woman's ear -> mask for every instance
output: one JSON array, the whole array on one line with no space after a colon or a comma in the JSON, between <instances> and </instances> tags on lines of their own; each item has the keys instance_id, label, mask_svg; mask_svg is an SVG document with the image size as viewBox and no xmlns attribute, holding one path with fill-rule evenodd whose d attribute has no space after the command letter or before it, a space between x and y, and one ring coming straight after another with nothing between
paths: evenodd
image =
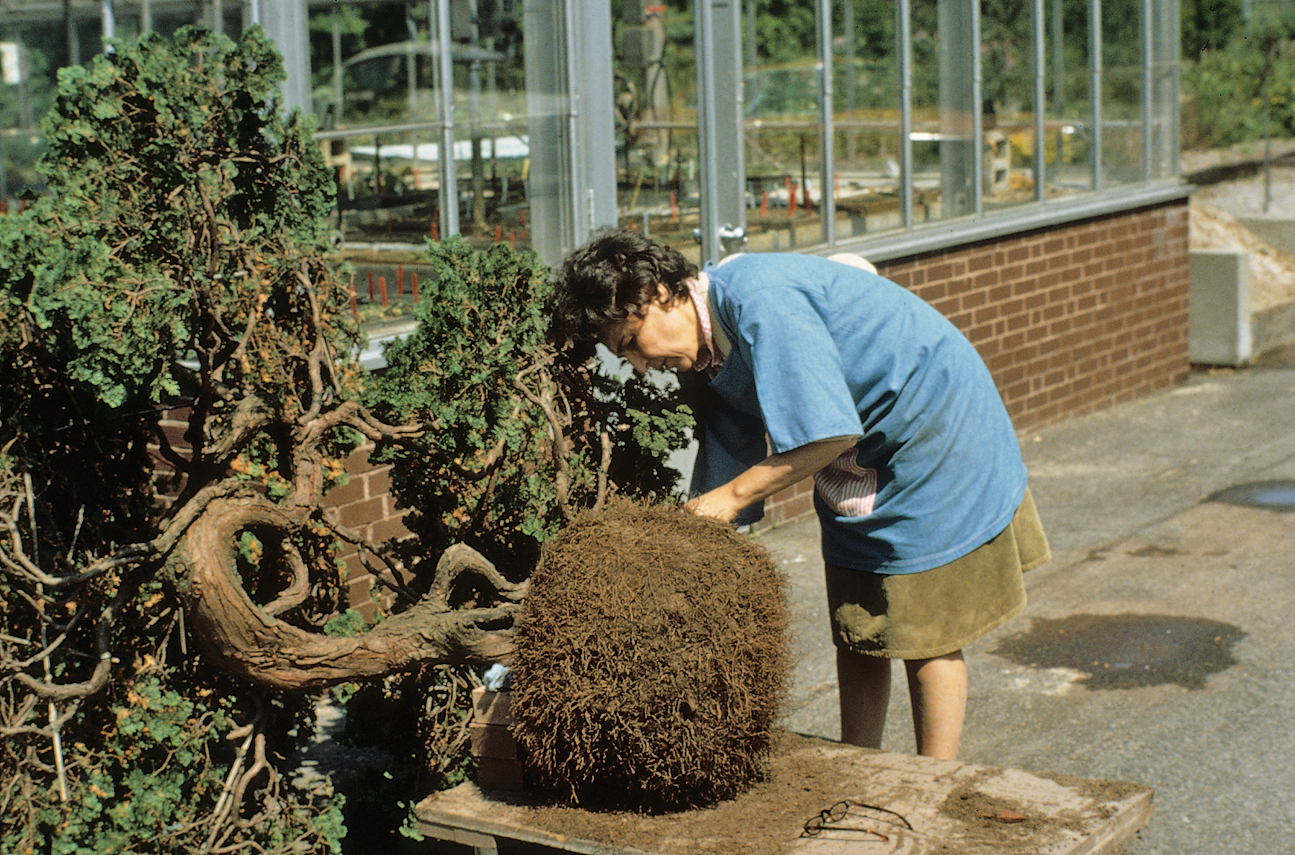
<instances>
[{"instance_id":1,"label":"woman's ear","mask_svg":"<svg viewBox=\"0 0 1295 855\"><path fill-rule=\"evenodd\" d=\"M653 300L665 306L667 306L674 302L674 296L664 283L657 283L656 290Z\"/></svg>"}]
</instances>

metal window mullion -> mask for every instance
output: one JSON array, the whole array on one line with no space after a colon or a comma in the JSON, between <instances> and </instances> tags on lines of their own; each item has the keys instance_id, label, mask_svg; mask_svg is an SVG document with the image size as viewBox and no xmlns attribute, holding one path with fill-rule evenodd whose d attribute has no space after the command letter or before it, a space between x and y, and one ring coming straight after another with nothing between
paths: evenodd
<instances>
[{"instance_id":1,"label":"metal window mullion","mask_svg":"<svg viewBox=\"0 0 1295 855\"><path fill-rule=\"evenodd\" d=\"M973 161L973 209L975 217L980 217L983 213L985 139L983 121L982 79L980 25L980 2L972 2L970 19L971 31L969 42L972 55L972 142L974 154Z\"/></svg>"},{"instance_id":2,"label":"metal window mullion","mask_svg":"<svg viewBox=\"0 0 1295 855\"><path fill-rule=\"evenodd\" d=\"M1159 4L1160 20L1165 22L1165 26L1157 32L1172 34L1172 38L1166 40L1160 55L1166 58L1171 64L1172 88L1173 97L1167 98L1169 115L1165 132L1171 140L1169 147L1169 164L1173 174L1177 174L1181 171L1180 160L1180 103L1177 95L1180 91L1181 73L1181 64L1177 57L1178 43L1177 35L1180 31L1180 17L1178 5L1168 0L1162 0Z\"/></svg>"},{"instance_id":3,"label":"metal window mullion","mask_svg":"<svg viewBox=\"0 0 1295 855\"><path fill-rule=\"evenodd\" d=\"M1154 51L1153 36L1151 27L1152 17L1152 0L1143 0L1141 7L1142 16L1143 76L1143 115L1144 119L1143 148L1143 182L1149 181L1152 175L1151 164L1153 153L1152 141L1153 125L1153 100L1152 96Z\"/></svg>"},{"instance_id":4,"label":"metal window mullion","mask_svg":"<svg viewBox=\"0 0 1295 855\"><path fill-rule=\"evenodd\" d=\"M710 0L696 0L695 27L698 48L696 65L697 91L700 202L699 221L702 259L717 259L719 245L718 234L720 226L718 207L718 164L716 114L714 37L715 31L714 12Z\"/></svg>"},{"instance_id":5,"label":"metal window mullion","mask_svg":"<svg viewBox=\"0 0 1295 855\"><path fill-rule=\"evenodd\" d=\"M821 170L820 211L824 239L830 247L836 244L835 226L835 206L833 177L835 173L834 134L834 95L831 20L832 0L819 0L818 8L821 61L820 111L822 140L821 145L822 161ZM854 0L843 0L848 4ZM847 32L846 37L850 38L851 34Z\"/></svg>"},{"instance_id":6,"label":"metal window mullion","mask_svg":"<svg viewBox=\"0 0 1295 855\"><path fill-rule=\"evenodd\" d=\"M1090 26L1089 39L1090 61L1090 88L1092 120L1091 159L1093 191L1102 190L1101 150L1102 142L1102 43L1101 28L1102 24L1100 0L1089 0L1089 18Z\"/></svg>"},{"instance_id":7,"label":"metal window mullion","mask_svg":"<svg viewBox=\"0 0 1295 855\"><path fill-rule=\"evenodd\" d=\"M576 15L576 0L562 0L563 33L567 104L566 118L568 146L567 177L572 208L571 214L576 233L580 232L581 213L583 213L587 229L592 232L593 190L583 186L583 176L580 126L583 92L580 82L578 56L579 46L575 44L579 32ZM572 236L574 242L580 242L578 234Z\"/></svg>"},{"instance_id":8,"label":"metal window mullion","mask_svg":"<svg viewBox=\"0 0 1295 855\"><path fill-rule=\"evenodd\" d=\"M597 228L615 225L618 218L616 191L616 167L615 146L608 143L615 138L614 105L611 88L613 77L612 24L609 5L601 0L564 0L567 53L566 63L567 89L570 97L569 130L571 142L570 161L574 232L571 237L573 245L583 243Z\"/></svg>"},{"instance_id":9,"label":"metal window mullion","mask_svg":"<svg viewBox=\"0 0 1295 855\"><path fill-rule=\"evenodd\" d=\"M1043 201L1045 196L1046 125L1045 88L1046 60L1045 51L1046 41L1044 21L1044 0L1033 0L1033 30L1035 65L1035 82L1034 89L1035 111L1035 155L1034 172L1035 196L1036 201ZM1060 158L1060 150L1056 154Z\"/></svg>"},{"instance_id":10,"label":"metal window mullion","mask_svg":"<svg viewBox=\"0 0 1295 855\"><path fill-rule=\"evenodd\" d=\"M913 227L913 192L912 121L912 64L911 59L912 43L909 0L898 0L896 14L898 20L896 30L899 37L898 55L900 91L901 139L900 148L901 212L904 230L911 231Z\"/></svg>"},{"instance_id":11,"label":"metal window mullion","mask_svg":"<svg viewBox=\"0 0 1295 855\"><path fill-rule=\"evenodd\" d=\"M699 233L703 259L718 260L744 243L746 226L740 7L726 0L697 0L695 13L698 132L700 183L700 220Z\"/></svg>"},{"instance_id":12,"label":"metal window mullion","mask_svg":"<svg viewBox=\"0 0 1295 855\"><path fill-rule=\"evenodd\" d=\"M438 154L440 174L438 201L443 237L459 233L457 179L454 162L455 125L453 87L453 71L449 0L429 0L429 14L435 2L435 33L429 33L429 38L435 37L439 45L439 59L438 63L442 118L439 150Z\"/></svg>"},{"instance_id":13,"label":"metal window mullion","mask_svg":"<svg viewBox=\"0 0 1295 855\"><path fill-rule=\"evenodd\" d=\"M332 82L334 105L334 113L332 125L335 129L345 123L344 114L344 83L342 46L340 26L340 10L337 6L332 10L331 31L331 44L333 64L332 73Z\"/></svg>"},{"instance_id":14,"label":"metal window mullion","mask_svg":"<svg viewBox=\"0 0 1295 855\"><path fill-rule=\"evenodd\" d=\"M101 17L102 39L105 40L116 38L115 12L113 0L102 0L101 7ZM103 47L104 53L113 53L112 48L104 43Z\"/></svg>"}]
</instances>

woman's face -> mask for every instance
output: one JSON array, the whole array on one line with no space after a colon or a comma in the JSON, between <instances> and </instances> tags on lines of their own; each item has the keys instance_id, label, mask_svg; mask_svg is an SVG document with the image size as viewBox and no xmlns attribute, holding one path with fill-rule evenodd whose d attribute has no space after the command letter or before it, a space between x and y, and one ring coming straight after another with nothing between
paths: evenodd
<instances>
[{"instance_id":1,"label":"woman's face","mask_svg":"<svg viewBox=\"0 0 1295 855\"><path fill-rule=\"evenodd\" d=\"M629 361L636 373L643 374L648 368L682 371L690 370L696 361L701 347L702 331L693 301L686 296L672 296L664 284L658 284L656 293L637 315L632 315L625 320L608 326L603 332L602 343L613 353Z\"/></svg>"}]
</instances>

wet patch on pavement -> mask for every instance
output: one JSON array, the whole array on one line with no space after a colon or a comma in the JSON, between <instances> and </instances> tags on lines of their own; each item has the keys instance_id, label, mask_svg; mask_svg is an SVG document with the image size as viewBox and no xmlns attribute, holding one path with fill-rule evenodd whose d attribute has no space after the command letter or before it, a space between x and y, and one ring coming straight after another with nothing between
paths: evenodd
<instances>
[{"instance_id":1,"label":"wet patch on pavement","mask_svg":"<svg viewBox=\"0 0 1295 855\"><path fill-rule=\"evenodd\" d=\"M1285 512L1295 512L1295 480L1286 479L1254 482L1231 487L1211 495L1206 501Z\"/></svg>"},{"instance_id":2,"label":"wet patch on pavement","mask_svg":"<svg viewBox=\"0 0 1295 855\"><path fill-rule=\"evenodd\" d=\"M1057 619L1035 619L1027 630L1004 640L993 652L1018 664L1041 668L1067 668L1087 675L1077 682L1089 689L1124 689L1176 684L1188 689L1204 689L1207 678L1236 664L1232 649L1247 634L1237 626L1204 618L1140 614L1094 615L1080 614Z\"/></svg>"}]
</instances>

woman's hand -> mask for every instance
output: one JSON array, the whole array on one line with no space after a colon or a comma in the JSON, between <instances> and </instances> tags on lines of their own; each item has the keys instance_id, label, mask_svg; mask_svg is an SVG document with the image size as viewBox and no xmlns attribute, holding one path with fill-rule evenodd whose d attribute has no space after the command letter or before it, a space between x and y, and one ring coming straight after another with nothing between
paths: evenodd
<instances>
[{"instance_id":1,"label":"woman's hand","mask_svg":"<svg viewBox=\"0 0 1295 855\"><path fill-rule=\"evenodd\" d=\"M855 445L857 437L842 437L814 442L779 454L771 455L726 484L694 498L684 506L694 513L731 523L744 508L773 495L822 469Z\"/></svg>"},{"instance_id":2,"label":"woman's hand","mask_svg":"<svg viewBox=\"0 0 1295 855\"><path fill-rule=\"evenodd\" d=\"M727 490L728 485L693 498L685 505L686 509L698 515L711 517L727 523L731 523L745 506L739 503Z\"/></svg>"}]
</instances>

